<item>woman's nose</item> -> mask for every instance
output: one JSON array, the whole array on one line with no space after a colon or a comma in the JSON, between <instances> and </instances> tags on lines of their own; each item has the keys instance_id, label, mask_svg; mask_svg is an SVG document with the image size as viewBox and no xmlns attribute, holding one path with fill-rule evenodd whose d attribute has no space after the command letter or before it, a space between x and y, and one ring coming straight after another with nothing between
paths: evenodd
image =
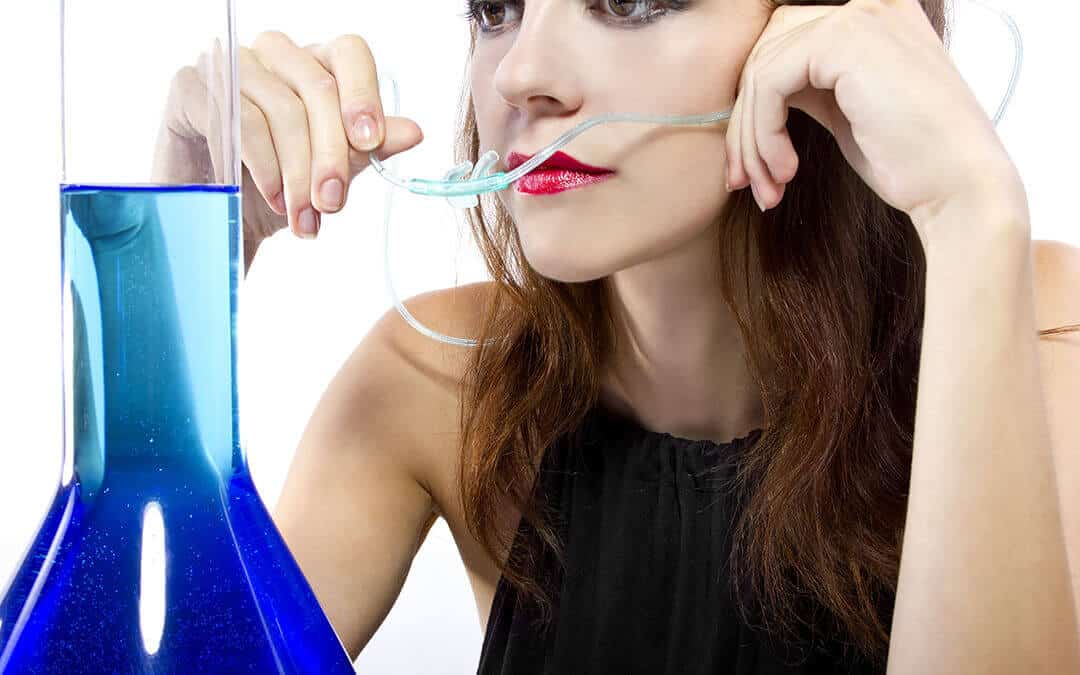
<instances>
[{"instance_id":1,"label":"woman's nose","mask_svg":"<svg viewBox=\"0 0 1080 675\"><path fill-rule=\"evenodd\" d=\"M494 84L500 96L510 105L532 115L557 114L566 110L573 110L580 106L580 90L578 76L585 66L576 52L576 42L572 36L574 18L581 15L575 3L558 0L533 0L524 12L518 27L509 38L510 46L502 57L495 73Z\"/></svg>"}]
</instances>

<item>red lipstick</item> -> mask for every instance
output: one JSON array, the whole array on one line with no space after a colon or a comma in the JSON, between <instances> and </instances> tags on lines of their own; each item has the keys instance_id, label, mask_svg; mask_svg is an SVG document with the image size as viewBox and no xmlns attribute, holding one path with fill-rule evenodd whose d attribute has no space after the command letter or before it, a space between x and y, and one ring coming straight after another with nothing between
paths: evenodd
<instances>
[{"instance_id":1,"label":"red lipstick","mask_svg":"<svg viewBox=\"0 0 1080 675\"><path fill-rule=\"evenodd\" d=\"M613 170L584 164L571 156L558 150L540 165L514 183L515 191L520 193L537 195L552 194L580 187L605 180L614 174ZM533 156L511 151L507 160L508 171L512 171Z\"/></svg>"}]
</instances>

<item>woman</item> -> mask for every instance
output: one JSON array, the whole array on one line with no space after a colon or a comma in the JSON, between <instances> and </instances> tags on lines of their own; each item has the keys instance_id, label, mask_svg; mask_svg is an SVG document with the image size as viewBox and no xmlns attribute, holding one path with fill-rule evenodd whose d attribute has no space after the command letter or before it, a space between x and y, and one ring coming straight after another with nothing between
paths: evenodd
<instances>
[{"instance_id":1,"label":"woman","mask_svg":"<svg viewBox=\"0 0 1080 675\"><path fill-rule=\"evenodd\" d=\"M729 124L702 128L605 125L573 141L567 153L610 172L605 180L548 195L517 187L487 197L469 215L495 281L413 297L408 307L423 323L450 335L511 338L480 350L445 346L416 333L392 309L377 323L331 382L305 431L274 515L277 523L354 658L384 619L431 524L443 516L461 549L485 632L481 673L657 673L962 672L1078 672L1080 657L1066 546L1080 544L1080 509L1067 490L1080 486L1080 425L1061 413L1080 402L1080 340L1075 289L1080 282L1080 251L1052 242L1032 242L1023 185L987 117L943 50L943 0L862 0L824 5L778 7L762 0L472 0L469 86L459 159L475 159L483 148L519 162L580 121L610 110L678 114L734 109ZM337 212L371 151L383 159L419 144L422 132L410 119L383 117L370 52L358 35L300 49L281 33L267 32L241 53L246 264L263 238L288 225L297 235L316 236L320 212ZM173 128L177 147L206 135L179 122ZM362 112L372 113L376 127L365 135Z\"/></svg>"}]
</instances>

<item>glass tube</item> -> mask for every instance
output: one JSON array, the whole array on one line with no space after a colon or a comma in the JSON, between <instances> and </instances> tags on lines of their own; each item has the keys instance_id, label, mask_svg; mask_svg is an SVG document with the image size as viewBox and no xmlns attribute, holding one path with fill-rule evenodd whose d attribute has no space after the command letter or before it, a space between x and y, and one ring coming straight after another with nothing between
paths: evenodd
<instances>
[{"instance_id":1,"label":"glass tube","mask_svg":"<svg viewBox=\"0 0 1080 675\"><path fill-rule=\"evenodd\" d=\"M179 4L134 0L61 0L63 140L60 188L64 405L64 443L58 489L35 537L0 600L0 673L353 672L351 661L253 486L239 432L236 349L237 296L242 273L241 176L234 5L230 0L188 0Z\"/></svg>"}]
</instances>

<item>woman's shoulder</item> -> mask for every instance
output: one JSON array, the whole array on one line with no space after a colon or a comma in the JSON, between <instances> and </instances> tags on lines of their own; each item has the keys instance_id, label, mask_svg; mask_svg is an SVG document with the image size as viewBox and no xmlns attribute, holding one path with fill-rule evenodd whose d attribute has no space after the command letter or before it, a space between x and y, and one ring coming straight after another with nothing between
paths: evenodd
<instances>
[{"instance_id":1,"label":"woman's shoulder","mask_svg":"<svg viewBox=\"0 0 1080 675\"><path fill-rule=\"evenodd\" d=\"M403 360L401 364L417 370L421 374L445 384L450 384L446 379L458 380L473 349L465 346L450 345L422 334L406 321L392 305L377 321L370 334L388 342ZM422 293L405 299L401 302L413 317L425 326L442 334L456 337L475 338L481 326L483 305L494 290L494 282L479 282Z\"/></svg>"},{"instance_id":2,"label":"woman's shoulder","mask_svg":"<svg viewBox=\"0 0 1080 675\"><path fill-rule=\"evenodd\" d=\"M424 335L405 320L395 307L390 307L377 321L365 339L375 341L385 360L379 365L391 369L397 384L393 389L408 399L399 402L406 407L421 406L430 408L425 412L434 413L445 412L445 406L452 403L456 407L465 369L473 353L472 347L451 345ZM405 299L402 303L413 317L426 327L443 334L456 337L475 338L481 326L483 306L493 289L493 281L470 284L427 292Z\"/></svg>"},{"instance_id":3,"label":"woman's shoulder","mask_svg":"<svg viewBox=\"0 0 1080 675\"><path fill-rule=\"evenodd\" d=\"M454 492L460 436L460 392L466 366L472 355L472 348L447 344L420 333L392 305L376 322L356 350L358 356L351 377L368 378L380 399L380 408L387 412L386 423L397 428L395 434L406 435L401 446L410 448L413 467L440 508L457 500ZM432 330L455 337L475 337L480 329L484 304L494 288L494 282L480 282L422 293L403 300L403 304L418 321Z\"/></svg>"}]
</instances>

